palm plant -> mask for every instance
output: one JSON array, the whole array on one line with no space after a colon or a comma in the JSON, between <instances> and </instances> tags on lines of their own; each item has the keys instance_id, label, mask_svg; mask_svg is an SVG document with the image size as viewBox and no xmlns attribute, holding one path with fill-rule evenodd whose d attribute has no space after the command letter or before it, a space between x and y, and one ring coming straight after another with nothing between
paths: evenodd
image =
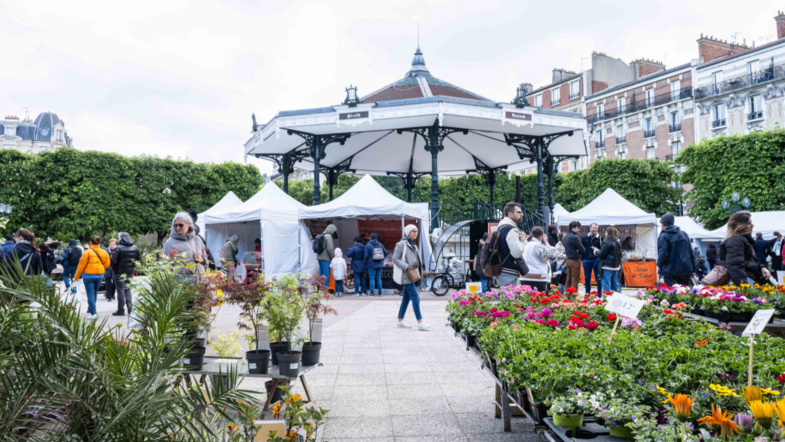
<instances>
[{"instance_id":1,"label":"palm plant","mask_svg":"<svg viewBox=\"0 0 785 442\"><path fill-rule=\"evenodd\" d=\"M218 436L214 422L231 418L229 413L241 411L238 401L251 401L250 392L237 389L241 379L234 369L223 375L224 381L205 385L203 392L199 385L185 386L181 383L183 370L180 362L187 350L181 338L185 307L192 294L170 274L160 272L152 275L148 288L139 290L139 309L143 330L119 340L119 329L108 328L105 322L85 321L74 306L64 304L57 290L46 287L45 282L37 278L10 278L6 274L0 278L0 320L0 403L0 441L32 440L63 441L139 441L166 438L179 441L215 440Z\"/></svg>"}]
</instances>

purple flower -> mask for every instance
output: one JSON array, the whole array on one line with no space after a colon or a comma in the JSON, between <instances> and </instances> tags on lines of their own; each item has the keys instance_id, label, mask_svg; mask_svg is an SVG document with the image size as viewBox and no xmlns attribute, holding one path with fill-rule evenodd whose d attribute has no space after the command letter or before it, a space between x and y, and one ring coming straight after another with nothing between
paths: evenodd
<instances>
[{"instance_id":1,"label":"purple flower","mask_svg":"<svg viewBox=\"0 0 785 442\"><path fill-rule=\"evenodd\" d=\"M700 293L700 289L697 288L693 288L692 290L691 288L689 292L692 294L698 294Z\"/></svg>"},{"instance_id":2,"label":"purple flower","mask_svg":"<svg viewBox=\"0 0 785 442\"><path fill-rule=\"evenodd\" d=\"M735 379L735 377L734 376L720 373L714 373L714 375L719 377L722 379Z\"/></svg>"},{"instance_id":3,"label":"purple flower","mask_svg":"<svg viewBox=\"0 0 785 442\"><path fill-rule=\"evenodd\" d=\"M662 426L660 425L658 425L657 428L658 430L662 430Z\"/></svg>"},{"instance_id":4,"label":"purple flower","mask_svg":"<svg viewBox=\"0 0 785 442\"><path fill-rule=\"evenodd\" d=\"M670 296L671 295L676 295L678 293L678 289L675 288L673 289L668 292Z\"/></svg>"},{"instance_id":5,"label":"purple flower","mask_svg":"<svg viewBox=\"0 0 785 442\"><path fill-rule=\"evenodd\" d=\"M740 296L736 295L738 296L734 296L730 299L734 302L741 302L745 300Z\"/></svg>"},{"instance_id":6,"label":"purple flower","mask_svg":"<svg viewBox=\"0 0 785 442\"><path fill-rule=\"evenodd\" d=\"M553 312L550 309L546 308L539 313L540 318L541 317L551 317L553 316Z\"/></svg>"},{"instance_id":7,"label":"purple flower","mask_svg":"<svg viewBox=\"0 0 785 442\"><path fill-rule=\"evenodd\" d=\"M758 298L753 299L753 302L758 305L764 304L763 303L762 297L761 299L760 297Z\"/></svg>"},{"instance_id":8,"label":"purple flower","mask_svg":"<svg viewBox=\"0 0 785 442\"><path fill-rule=\"evenodd\" d=\"M455 292L451 295L451 299L454 301L460 296L459 292Z\"/></svg>"},{"instance_id":9,"label":"purple flower","mask_svg":"<svg viewBox=\"0 0 785 442\"><path fill-rule=\"evenodd\" d=\"M670 291L667 288L663 287L658 290L662 293L667 293Z\"/></svg>"}]
</instances>

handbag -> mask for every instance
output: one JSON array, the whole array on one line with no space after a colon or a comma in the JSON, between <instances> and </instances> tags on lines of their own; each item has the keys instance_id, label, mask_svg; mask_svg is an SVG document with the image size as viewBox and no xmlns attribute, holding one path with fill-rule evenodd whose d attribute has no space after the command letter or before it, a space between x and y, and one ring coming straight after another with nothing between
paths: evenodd
<instances>
[{"instance_id":1,"label":"handbag","mask_svg":"<svg viewBox=\"0 0 785 442\"><path fill-rule=\"evenodd\" d=\"M702 284L709 286L720 286L727 285L730 280L730 276L727 269L724 266L717 264L701 281Z\"/></svg>"}]
</instances>

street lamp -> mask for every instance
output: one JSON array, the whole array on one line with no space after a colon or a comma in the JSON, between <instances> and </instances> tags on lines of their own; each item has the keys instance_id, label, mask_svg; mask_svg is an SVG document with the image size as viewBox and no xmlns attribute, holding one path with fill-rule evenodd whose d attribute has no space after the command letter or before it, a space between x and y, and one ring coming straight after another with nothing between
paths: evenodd
<instances>
[{"instance_id":1,"label":"street lamp","mask_svg":"<svg viewBox=\"0 0 785 442\"><path fill-rule=\"evenodd\" d=\"M12 205L0 204L0 216L10 215L12 211Z\"/></svg>"},{"instance_id":2,"label":"street lamp","mask_svg":"<svg viewBox=\"0 0 785 442\"><path fill-rule=\"evenodd\" d=\"M729 210L730 206L730 202L726 199L721 201L722 208L726 216L732 214L741 210L739 207L738 202L741 196L738 192L734 192L731 197L733 204L733 208ZM745 210L749 210L751 203L750 198L746 197L742 200L742 204Z\"/></svg>"}]
</instances>

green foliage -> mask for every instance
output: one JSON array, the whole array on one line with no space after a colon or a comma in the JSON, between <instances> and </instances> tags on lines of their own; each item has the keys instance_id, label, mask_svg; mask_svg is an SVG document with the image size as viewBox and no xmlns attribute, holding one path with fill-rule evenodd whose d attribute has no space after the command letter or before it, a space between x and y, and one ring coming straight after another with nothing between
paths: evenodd
<instances>
[{"instance_id":1,"label":"green foliage","mask_svg":"<svg viewBox=\"0 0 785 442\"><path fill-rule=\"evenodd\" d=\"M747 135L720 136L689 146L681 152L676 161L687 167L682 176L683 181L693 186L687 198L696 201L689 214L703 222L708 230L722 226L728 219L721 206L721 201L726 199L732 202L731 196L735 191L751 200L751 212L782 210L785 202L785 130L779 129L762 132L754 132Z\"/></svg>"},{"instance_id":2,"label":"green foliage","mask_svg":"<svg viewBox=\"0 0 785 442\"><path fill-rule=\"evenodd\" d=\"M162 235L168 233L172 215L177 211L192 207L199 212L206 210L220 200L229 190L245 200L258 191L263 180L256 166L230 163L218 164L199 164L188 161L144 156L131 158L111 153L60 148L54 151L33 155L11 150L0 150L0 174L3 178L3 184L0 188L0 201L15 207L6 228L13 230L23 227L31 230L40 238L50 237L59 240L78 238L84 240L91 235L126 231L133 235L157 232Z\"/></svg>"}]
</instances>

